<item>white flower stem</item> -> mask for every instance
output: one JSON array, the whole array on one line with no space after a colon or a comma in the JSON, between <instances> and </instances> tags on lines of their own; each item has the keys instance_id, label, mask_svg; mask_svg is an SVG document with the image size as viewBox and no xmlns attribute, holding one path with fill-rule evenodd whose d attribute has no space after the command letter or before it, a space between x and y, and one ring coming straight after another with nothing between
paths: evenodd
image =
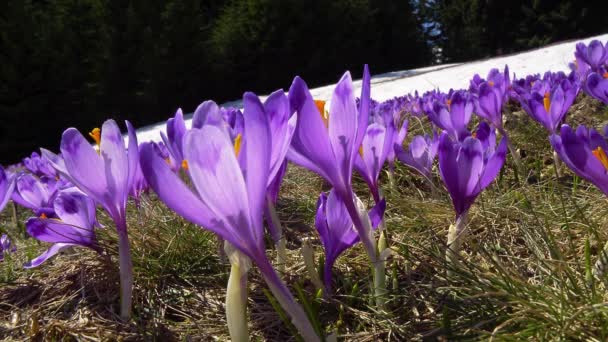
<instances>
[{"instance_id":1,"label":"white flower stem","mask_svg":"<svg viewBox=\"0 0 608 342\"><path fill-rule=\"evenodd\" d=\"M249 342L249 337L247 319L247 277L249 266L249 262L248 258L230 246L228 242L225 242L226 248L226 252L229 256L231 264L231 270L227 286L226 301L226 318L231 340L235 342ZM238 253L238 256L232 253Z\"/></svg>"},{"instance_id":2,"label":"white flower stem","mask_svg":"<svg viewBox=\"0 0 608 342\"><path fill-rule=\"evenodd\" d=\"M460 250L461 246L466 235L467 221L467 217L468 213L466 211L457 218L455 225L450 225L447 238L446 261L449 267L453 267L459 264ZM448 268L448 276L454 273Z\"/></svg>"}]
</instances>

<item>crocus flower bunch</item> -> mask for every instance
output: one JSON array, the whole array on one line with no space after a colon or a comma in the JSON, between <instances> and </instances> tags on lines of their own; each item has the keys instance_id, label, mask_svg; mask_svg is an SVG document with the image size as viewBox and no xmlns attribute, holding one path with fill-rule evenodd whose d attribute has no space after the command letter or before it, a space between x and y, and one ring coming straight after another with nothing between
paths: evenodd
<instances>
[{"instance_id":1,"label":"crocus flower bunch","mask_svg":"<svg viewBox=\"0 0 608 342\"><path fill-rule=\"evenodd\" d=\"M74 128L66 129L61 140L61 155L42 149L42 156L36 153L24 159L22 165L9 172L0 167L0 211L10 199L34 213L26 222L26 232L35 239L52 244L44 253L25 264L26 268L37 267L61 251L73 247L84 247L102 254L95 230L101 227L96 218L96 207L101 206L114 222L118 233L121 289L121 317L130 317L133 279L127 227L127 201L130 196L138 205L143 192L152 189L169 208L184 218L221 238L231 266L227 287L226 310L229 331L233 340L248 341L246 304L248 269L257 267L269 288L305 341L318 341L322 338L281 278L287 256L284 236L275 208L289 161L317 173L333 187L328 193L322 192L317 203L315 226L325 253L322 277L326 294L332 291L332 269L337 257L361 241L372 266L376 304L383 309L385 259L389 251L383 239L384 215L386 204L380 184L382 170L387 162L390 176L396 158L432 182L434 161L438 157L438 171L453 204L455 219L448 231L446 259L455 266L466 233L468 212L480 193L493 183L505 162L507 147L516 155L503 125L503 107L510 98L517 99L528 114L547 129L554 151L568 167L608 195L608 142L606 135L580 125L576 130L562 123L580 89L608 104L608 47L596 40L587 45L577 44L572 73L548 73L512 80L508 68L491 70L485 79L475 74L467 90L416 92L381 102L372 101L369 69L365 65L360 96L356 99L350 72L346 72L336 85L329 103L313 98L304 80L296 76L287 95L279 89L264 101L248 91L243 97L243 109L219 106L211 100L196 107L190 128L180 109L168 120L160 142L138 143L134 128L126 121L128 140L127 147L116 121L109 120L89 134L95 142L94 147ZM407 147L403 146L411 118L422 123L425 114L433 125L432 134L414 136ZM370 209L353 190L353 170L362 176L374 201ZM276 246L279 261L274 265L268 257L265 239L266 230ZM4 234L0 239L0 259L16 248ZM468 127L474 113L479 117L479 126L472 133ZM596 274L603 273L608 266L595 264ZM608 244L603 254L608 261Z\"/></svg>"},{"instance_id":2,"label":"crocus flower bunch","mask_svg":"<svg viewBox=\"0 0 608 342\"><path fill-rule=\"evenodd\" d=\"M91 145L81 133L76 128L69 128L63 134L60 145L62 158L47 150L42 149L42 153L60 175L69 181L96 203L102 206L115 223L119 240L119 253L121 292L121 316L125 319L129 319L131 312L132 288L133 281L131 257L127 231L126 208L128 196L137 172L139 155L137 139L135 131L130 123L126 122L129 137L128 148L125 147L122 135L118 126L114 120L107 120L100 129L96 129L90 134L98 144L97 149ZM57 241L63 243L67 241Z\"/></svg>"},{"instance_id":3,"label":"crocus flower bunch","mask_svg":"<svg viewBox=\"0 0 608 342\"><path fill-rule=\"evenodd\" d=\"M556 74L546 74L542 80L538 80L529 89L519 88L519 101L523 109L535 120L551 133L555 132L570 107L573 103L580 89L580 87L577 79L573 77L567 77L561 72Z\"/></svg>"},{"instance_id":4,"label":"crocus flower bunch","mask_svg":"<svg viewBox=\"0 0 608 342\"><path fill-rule=\"evenodd\" d=\"M576 47L575 60L571 67L581 80L582 87L587 94L598 99L608 105L608 42L605 44L597 40L592 40L588 46L583 43L578 43Z\"/></svg>"}]
</instances>

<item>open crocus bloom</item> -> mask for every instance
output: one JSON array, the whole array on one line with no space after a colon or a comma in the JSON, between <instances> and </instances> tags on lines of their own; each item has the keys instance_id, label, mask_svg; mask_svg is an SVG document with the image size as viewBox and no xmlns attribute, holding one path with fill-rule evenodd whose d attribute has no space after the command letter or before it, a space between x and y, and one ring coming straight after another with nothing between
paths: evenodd
<instances>
[{"instance_id":1,"label":"open crocus bloom","mask_svg":"<svg viewBox=\"0 0 608 342\"><path fill-rule=\"evenodd\" d=\"M335 87L330 106L327 112L314 101L306 84L301 78L296 77L289 91L289 97L291 108L298 113L298 120L291 147L286 155L289 160L318 174L331 183L345 204L353 221L372 263L375 263L377 255L372 233L367 230L360 219L361 214L356 207L352 192L352 174L353 166L368 127L370 99L370 73L365 65L362 83L361 102L357 109L350 72L345 73Z\"/></svg>"},{"instance_id":2,"label":"open crocus bloom","mask_svg":"<svg viewBox=\"0 0 608 342\"><path fill-rule=\"evenodd\" d=\"M432 137L428 135L422 136L417 136L413 138L406 151L399 145L395 144L394 147L398 158L401 162L419 172L421 175L430 180L431 178L431 173L434 160L437 154L439 139L438 135L435 132Z\"/></svg>"},{"instance_id":3,"label":"open crocus bloom","mask_svg":"<svg viewBox=\"0 0 608 342\"><path fill-rule=\"evenodd\" d=\"M391 128L382 125L378 123L373 123L368 126L361 146L359 150L359 154L355 161L354 166L357 171L363 178L367 184L377 204L380 200L378 179L383 166L387 158L389 152L394 141L393 137L395 132L392 122L387 123Z\"/></svg>"},{"instance_id":4,"label":"open crocus bloom","mask_svg":"<svg viewBox=\"0 0 608 342\"><path fill-rule=\"evenodd\" d=\"M128 195L138 167L138 149L135 131L129 122L126 122L129 138L129 146L126 150L119 127L114 120L107 120L102 126L100 138L99 151L95 150L78 130L69 127L63 134L61 144L63 163L59 162L53 154L46 150L42 150L43 155L47 158L59 173L96 202L102 205L116 223L126 225L125 218L125 213ZM127 228L122 226L118 229Z\"/></svg>"},{"instance_id":5,"label":"open crocus bloom","mask_svg":"<svg viewBox=\"0 0 608 342\"><path fill-rule=\"evenodd\" d=\"M69 188L59 192L53 203L53 209L56 214L57 218L37 217L30 218L26 223L26 229L29 235L38 240L46 242L54 243L47 251L24 265L25 268L32 268L38 266L64 249L75 246L80 246L90 248L100 253L94 229L98 224L96 220L96 211L94 202L84 194L75 188Z\"/></svg>"},{"instance_id":6,"label":"open crocus bloom","mask_svg":"<svg viewBox=\"0 0 608 342\"><path fill-rule=\"evenodd\" d=\"M508 66L505 66L504 72L501 73L498 69L493 69L488 73L487 81L476 75L471 82L470 90L474 95L473 99L475 104L476 114L488 121L498 128L502 128L502 108L504 104L509 99L510 78Z\"/></svg>"},{"instance_id":7,"label":"open crocus bloom","mask_svg":"<svg viewBox=\"0 0 608 342\"><path fill-rule=\"evenodd\" d=\"M559 79L554 82L550 79L545 80L539 80L536 85L532 88L528 94L522 94L519 99L523 109L535 120L543 125L549 132L553 133L561 122L574 101L580 89L578 82L573 83L568 79Z\"/></svg>"},{"instance_id":8,"label":"open crocus bloom","mask_svg":"<svg viewBox=\"0 0 608 342\"><path fill-rule=\"evenodd\" d=\"M441 176L451 197L457 218L466 213L480 192L488 186L496 177L505 161L507 145L504 136L498 148L494 150L495 146L488 140L482 140L469 136L461 143L452 141L445 131L440 137L439 148L439 168ZM486 137L490 138L489 133Z\"/></svg>"},{"instance_id":9,"label":"open crocus bloom","mask_svg":"<svg viewBox=\"0 0 608 342\"><path fill-rule=\"evenodd\" d=\"M606 154L608 147L605 137L594 129L589 129L582 125L577 128L575 132L569 125L561 125L560 134L553 134L550 138L551 144L563 162L573 171L581 177L592 183L608 196L608 157Z\"/></svg>"},{"instance_id":10,"label":"open crocus bloom","mask_svg":"<svg viewBox=\"0 0 608 342\"><path fill-rule=\"evenodd\" d=\"M12 253L16 251L16 246L12 245L12 244L9 238L6 234L2 234L0 238L0 261L3 261L4 259L5 254L10 253Z\"/></svg>"},{"instance_id":11,"label":"open crocus bloom","mask_svg":"<svg viewBox=\"0 0 608 342\"><path fill-rule=\"evenodd\" d=\"M15 192L11 195L14 202L26 208L33 210L36 216L44 214L48 217L54 217L53 202L58 191L71 186L68 182L62 179L54 179L46 178L40 179L33 175L28 173L23 173L17 176Z\"/></svg>"},{"instance_id":12,"label":"open crocus bloom","mask_svg":"<svg viewBox=\"0 0 608 342\"><path fill-rule=\"evenodd\" d=\"M608 62L608 46L605 47L601 42L597 40L592 40L588 46L581 42L576 45L575 57L580 68L581 62L587 64L591 70L595 71L604 63Z\"/></svg>"},{"instance_id":13,"label":"open crocus bloom","mask_svg":"<svg viewBox=\"0 0 608 342\"><path fill-rule=\"evenodd\" d=\"M170 162L177 171L180 167L187 168L187 164L183 163L184 159L183 154L183 142L184 136L187 130L184 119L182 110L178 109L174 117L169 119L166 124L166 128L167 134L161 131L160 134L169 154Z\"/></svg>"},{"instance_id":14,"label":"open crocus bloom","mask_svg":"<svg viewBox=\"0 0 608 342\"><path fill-rule=\"evenodd\" d=\"M271 167L272 140L269 119L265 114L264 107L256 95L247 92L244 96L244 126L245 136L235 145L225 130L213 122L202 121L200 125L193 125L193 129L186 134L184 142L184 154L189 166L189 174L194 186L194 191L184 184L182 180L172 172L152 144L142 143L141 165L144 176L163 202L177 213L192 222L219 235L242 253L249 257L258 267L276 298L290 315L299 331L306 340L318 340L304 313L280 279L266 256L264 243L263 214L266 203L266 195Z\"/></svg>"},{"instance_id":15,"label":"open crocus bloom","mask_svg":"<svg viewBox=\"0 0 608 342\"><path fill-rule=\"evenodd\" d=\"M438 127L448 132L449 135L454 139L461 141L469 135L467 127L472 115L474 104L469 94L464 91L456 91L450 96L442 100L443 97L439 96L438 100L434 101L433 110L428 113L429 119Z\"/></svg>"},{"instance_id":16,"label":"open crocus bloom","mask_svg":"<svg viewBox=\"0 0 608 342\"><path fill-rule=\"evenodd\" d=\"M126 211L127 201L137 170L139 157L137 138L134 129L130 123L126 121L128 133L128 149L124 146L124 141L119 128L114 120L108 120L102 125L101 133L97 128L90 134L98 144L98 149L94 148L76 128L69 128L63 133L60 147L62 154L63 160L47 150L42 149L42 153L59 173L105 209L114 222L118 233L121 288L121 315L123 319L129 319L131 311L132 285L133 281L132 272L132 264L127 232Z\"/></svg>"},{"instance_id":17,"label":"open crocus bloom","mask_svg":"<svg viewBox=\"0 0 608 342\"><path fill-rule=\"evenodd\" d=\"M38 177L42 177L55 178L56 176L56 172L49 162L45 159L40 157L39 153L32 152L31 156L23 159L23 166L30 172Z\"/></svg>"},{"instance_id":18,"label":"open crocus bloom","mask_svg":"<svg viewBox=\"0 0 608 342\"><path fill-rule=\"evenodd\" d=\"M590 95L607 104L608 104L608 66L600 68L598 72L593 72L589 74L587 78L584 82L584 89L586 93Z\"/></svg>"}]
</instances>

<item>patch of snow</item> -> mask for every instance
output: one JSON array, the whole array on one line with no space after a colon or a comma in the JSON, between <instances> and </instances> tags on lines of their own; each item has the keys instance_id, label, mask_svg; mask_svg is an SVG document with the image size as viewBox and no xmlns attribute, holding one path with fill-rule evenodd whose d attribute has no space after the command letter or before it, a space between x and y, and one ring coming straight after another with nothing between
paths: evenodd
<instances>
[{"instance_id":1,"label":"patch of snow","mask_svg":"<svg viewBox=\"0 0 608 342\"><path fill-rule=\"evenodd\" d=\"M371 83L371 97L378 101L382 101L417 91L421 94L429 90L438 89L445 91L452 89L468 88L470 79L477 73L485 78L490 69L495 68L503 69L505 65L509 66L511 75L515 74L519 78L538 73L542 74L547 71L569 71L568 63L573 62L575 47L578 42L583 42L587 44L592 40L596 39L604 42L608 41L608 33L603 35L556 44L529 51L506 56L459 64L447 64L408 70L391 72L372 76ZM139 128L137 134L139 142L154 141L160 141L160 132L166 130L166 122L160 123ZM331 100L334 84L309 90L315 99ZM241 99L221 104L225 106L241 107ZM360 94L361 80L354 80L355 94ZM185 115L187 127L191 127L192 114ZM369 67L373 74L373 65ZM341 75L335 75L337 81Z\"/></svg>"}]
</instances>

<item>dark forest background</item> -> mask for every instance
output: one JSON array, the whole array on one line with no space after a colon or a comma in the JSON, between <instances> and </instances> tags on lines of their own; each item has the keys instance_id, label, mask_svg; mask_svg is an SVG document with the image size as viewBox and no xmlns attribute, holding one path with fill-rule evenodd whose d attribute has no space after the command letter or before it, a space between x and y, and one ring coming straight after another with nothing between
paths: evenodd
<instances>
[{"instance_id":1,"label":"dark forest background","mask_svg":"<svg viewBox=\"0 0 608 342\"><path fill-rule=\"evenodd\" d=\"M213 99L219 102L236 99L247 89L263 94L279 88L288 88L293 77L300 74L312 87L333 82L348 68L358 77L364 63L369 63L373 73L404 69L442 62L458 62L514 52L561 40L582 37L607 31L605 0L579 1L421 0L135 0L2 0L0 7L0 161L13 162L41 146L56 149L63 130L71 125L87 132L107 118L129 119L136 127L167 119L179 106L189 113L204 99Z\"/></svg>"}]
</instances>

